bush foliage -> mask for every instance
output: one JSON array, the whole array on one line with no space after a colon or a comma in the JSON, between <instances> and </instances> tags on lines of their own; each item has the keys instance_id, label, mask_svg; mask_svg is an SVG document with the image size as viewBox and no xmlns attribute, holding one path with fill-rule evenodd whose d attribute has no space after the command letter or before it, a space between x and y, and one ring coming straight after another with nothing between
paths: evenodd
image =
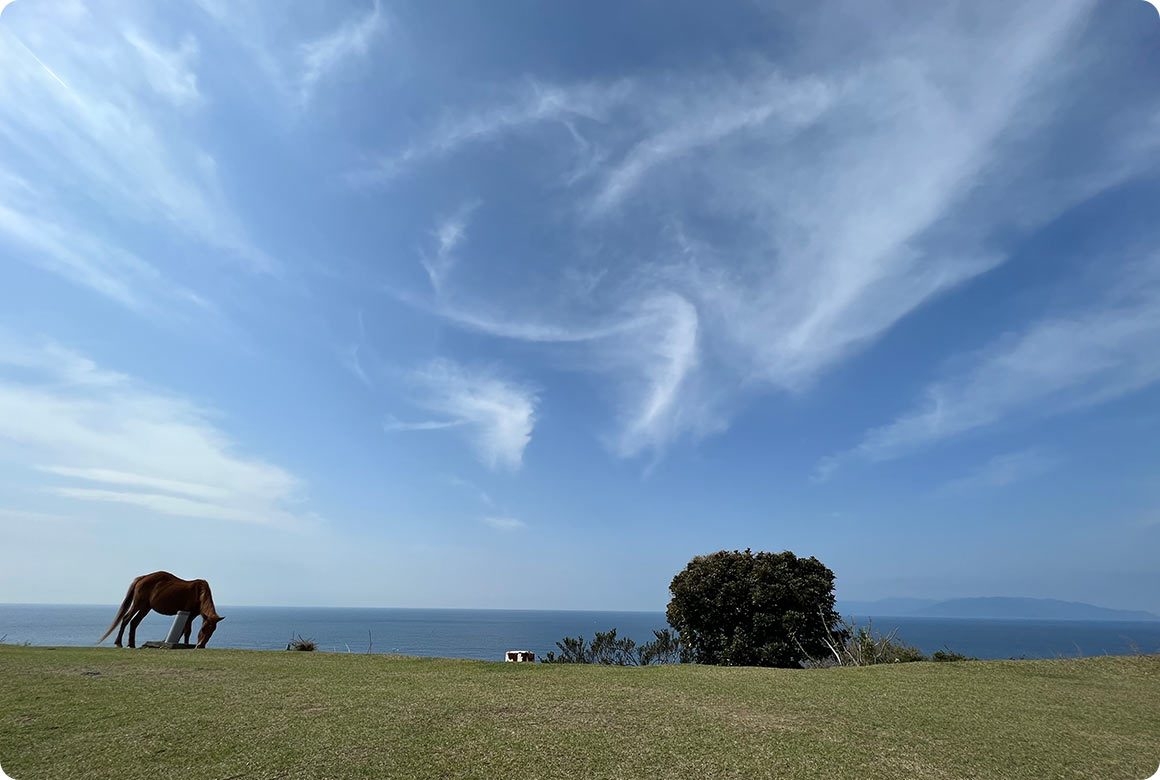
<instances>
[{"instance_id":1,"label":"bush foliage","mask_svg":"<svg viewBox=\"0 0 1160 780\"><path fill-rule=\"evenodd\" d=\"M541 659L541 663L572 663L629 666L671 663L677 663L687 659L678 636L668 629L653 632L655 637L653 641L638 646L633 639L626 637L617 637L617 630L613 628L607 632L597 632L590 645L583 637L567 637L556 643L560 654L550 651Z\"/></svg>"},{"instance_id":2,"label":"bush foliage","mask_svg":"<svg viewBox=\"0 0 1160 780\"><path fill-rule=\"evenodd\" d=\"M299 634L287 644L286 650L303 651L312 651L316 650L317 646L316 642L312 639L303 638Z\"/></svg>"},{"instance_id":3,"label":"bush foliage","mask_svg":"<svg viewBox=\"0 0 1160 780\"><path fill-rule=\"evenodd\" d=\"M897 629L884 635L874 629L871 621L864 627L860 627L852 620L842 622L840 632L828 632L824 642L828 651L825 655L808 657L805 662L807 667L821 668L835 666L863 666L887 663L899 663L925 661L927 657L917 648L906 644L896 638Z\"/></svg>"},{"instance_id":4,"label":"bush foliage","mask_svg":"<svg viewBox=\"0 0 1160 780\"><path fill-rule=\"evenodd\" d=\"M800 558L788 551L777 554L744 550L697 556L673 578L666 617L673 630L654 631L655 640L639 646L630 638L617 636L616 628L597 634L589 644L583 636L567 637L556 643L560 654L550 650L540 661L544 663L573 663L627 666L672 663L820 668L834 666L862 666L889 663L978 660L948 650L939 650L928 659L919 649L896 638L896 630L882 635L868 622L864 628L843 620L834 609L834 573L815 558Z\"/></svg>"},{"instance_id":5,"label":"bush foliage","mask_svg":"<svg viewBox=\"0 0 1160 780\"><path fill-rule=\"evenodd\" d=\"M897 628L886 634L875 631L871 620L862 628L852 620L841 622L841 631L828 634L825 643L828 650L828 655L807 658L804 665L811 668L822 668L836 666L864 666L888 663L902 663L928 661L940 662L978 660L949 650L940 650L928 657L916 647L907 644L896 637Z\"/></svg>"},{"instance_id":6,"label":"bush foliage","mask_svg":"<svg viewBox=\"0 0 1160 780\"><path fill-rule=\"evenodd\" d=\"M846 641L840 617L834 609L834 573L815 558L800 558L789 551L778 553L743 551L721 551L695 558L673 578L670 588L672 598L666 611L668 623L677 631L692 661L702 664L799 667L807 660L829 654L828 637Z\"/></svg>"}]
</instances>

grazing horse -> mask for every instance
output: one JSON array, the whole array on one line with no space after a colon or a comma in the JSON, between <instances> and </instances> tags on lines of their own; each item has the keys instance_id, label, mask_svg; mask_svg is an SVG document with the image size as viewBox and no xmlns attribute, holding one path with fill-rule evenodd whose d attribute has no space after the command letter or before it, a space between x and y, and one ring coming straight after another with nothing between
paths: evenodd
<instances>
[{"instance_id":1,"label":"grazing horse","mask_svg":"<svg viewBox=\"0 0 1160 780\"><path fill-rule=\"evenodd\" d=\"M202 623L196 647L204 648L219 622L225 618L217 614L208 583L201 579L189 581L181 579L167 572L159 571L134 578L110 627L96 644L103 642L116 626L121 623L115 642L116 647L121 647L125 628L129 625L129 648L135 648L135 631L142 620L152 610L164 615L174 615L182 610L191 613L184 627L184 639L188 644L194 615L201 615Z\"/></svg>"}]
</instances>

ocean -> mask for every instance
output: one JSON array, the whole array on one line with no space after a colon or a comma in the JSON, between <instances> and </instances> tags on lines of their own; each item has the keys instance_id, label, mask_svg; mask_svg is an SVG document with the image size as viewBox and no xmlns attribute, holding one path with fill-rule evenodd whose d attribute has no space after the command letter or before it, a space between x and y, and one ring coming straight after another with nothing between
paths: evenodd
<instances>
[{"instance_id":1,"label":"ocean","mask_svg":"<svg viewBox=\"0 0 1160 780\"><path fill-rule=\"evenodd\" d=\"M502 661L506 650L531 650L541 657L563 637L582 635L590 640L595 632L616 628L619 635L641 642L653 639L652 631L668 627L662 612L561 611L218 606L225 618L210 641L210 647L282 651L290 640L298 636L314 640L322 652L383 653ZM874 629L883 633L897 629L897 638L930 653L943 648L983 659L1068 657L1160 652L1160 622L960 619L959 618L871 617ZM0 643L43 645L92 645L108 626L116 610L116 605L0 605ZM151 613L138 628L137 642L165 639L172 618ZM858 616L859 626L868 618Z\"/></svg>"}]
</instances>

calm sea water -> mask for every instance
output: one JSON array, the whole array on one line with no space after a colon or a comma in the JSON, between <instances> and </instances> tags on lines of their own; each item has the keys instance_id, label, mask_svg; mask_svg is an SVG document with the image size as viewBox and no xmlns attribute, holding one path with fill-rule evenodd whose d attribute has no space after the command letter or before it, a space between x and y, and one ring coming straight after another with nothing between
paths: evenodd
<instances>
[{"instance_id":1,"label":"calm sea water","mask_svg":"<svg viewBox=\"0 0 1160 780\"><path fill-rule=\"evenodd\" d=\"M565 636L586 636L612 628L640 642L652 639L652 630L667 627L663 613L637 612L398 609L390 608L313 608L220 606L219 611L226 616L211 641L211 648L282 650L295 635L315 640L321 650L336 652L368 652L493 660L501 660L506 649L527 649L541 656ZM874 617L872 626L883 633L898 628L897 637L929 653L944 648L984 659L1022 657L1092 656L1109 654L1160 653L1160 622L1035 621L893 617ZM115 606L0 605L0 642L39 645L91 645L105 631L115 612ZM172 619L151 613L138 629L138 642L164 639Z\"/></svg>"}]
</instances>

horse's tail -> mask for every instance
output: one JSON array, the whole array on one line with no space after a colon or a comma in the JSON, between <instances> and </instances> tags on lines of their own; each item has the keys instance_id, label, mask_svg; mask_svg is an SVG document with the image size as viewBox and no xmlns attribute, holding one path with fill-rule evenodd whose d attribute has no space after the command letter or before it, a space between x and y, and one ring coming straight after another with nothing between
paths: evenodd
<instances>
[{"instance_id":1,"label":"horse's tail","mask_svg":"<svg viewBox=\"0 0 1160 780\"><path fill-rule=\"evenodd\" d=\"M137 577L131 582L126 595L118 610L114 619L109 628L96 644L101 644L112 632L128 611L133 598L135 587L140 577Z\"/></svg>"}]
</instances>

